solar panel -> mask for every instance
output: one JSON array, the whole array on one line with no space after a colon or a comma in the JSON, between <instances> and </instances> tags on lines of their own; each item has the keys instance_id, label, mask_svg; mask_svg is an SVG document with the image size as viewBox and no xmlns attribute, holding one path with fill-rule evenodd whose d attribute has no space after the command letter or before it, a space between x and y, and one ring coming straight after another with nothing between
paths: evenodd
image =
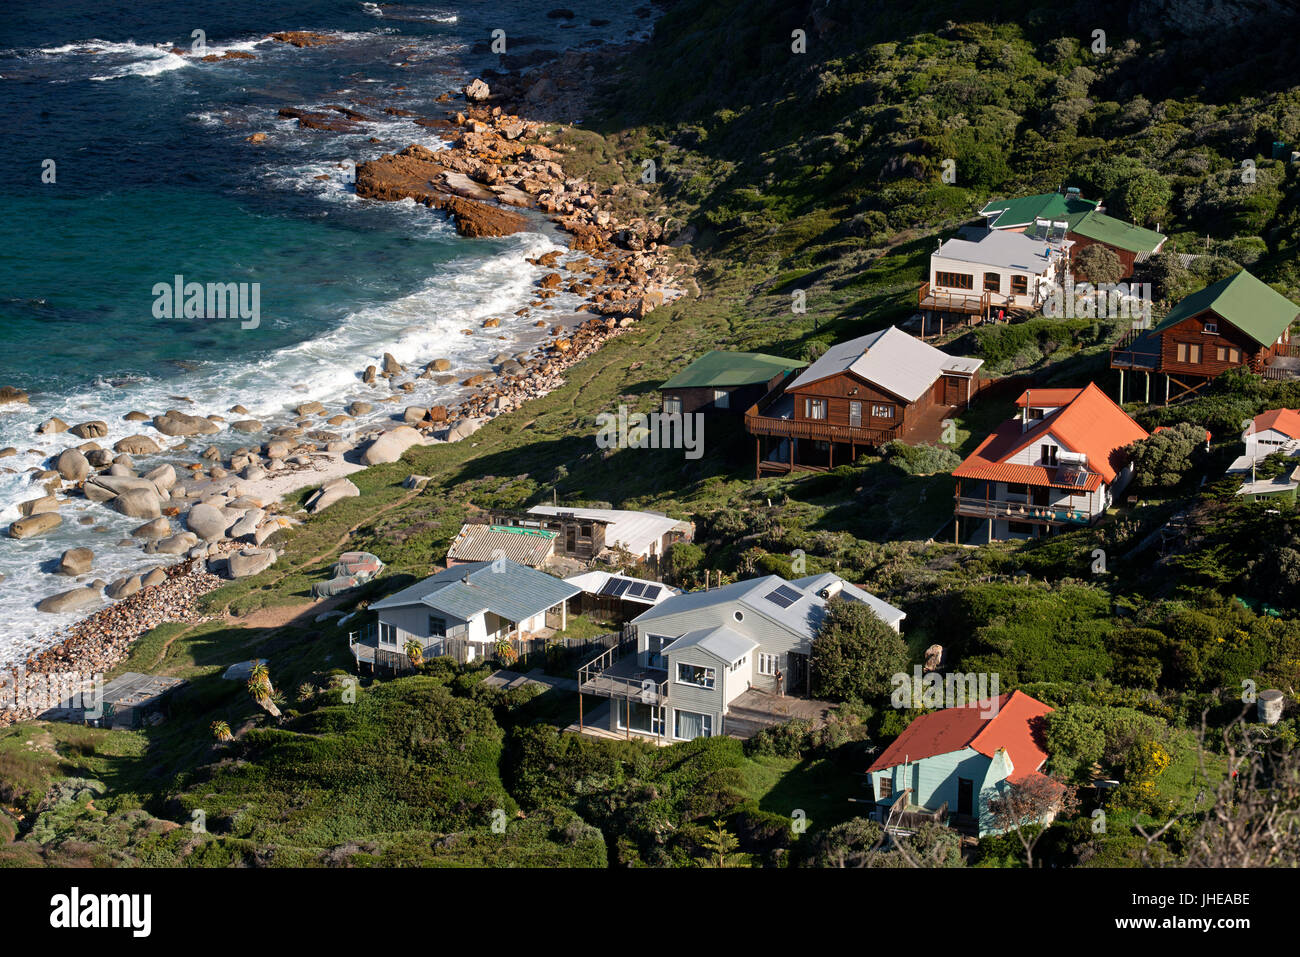
<instances>
[{"instance_id":1,"label":"solar panel","mask_svg":"<svg viewBox=\"0 0 1300 957\"><path fill-rule=\"evenodd\" d=\"M1082 487L1086 485L1090 477L1090 473L1085 469L1072 468L1061 470L1058 475L1058 483L1070 487Z\"/></svg>"},{"instance_id":2,"label":"solar panel","mask_svg":"<svg viewBox=\"0 0 1300 957\"><path fill-rule=\"evenodd\" d=\"M615 597L621 597L628 589L632 582L626 579L617 579L613 589L609 593Z\"/></svg>"},{"instance_id":3,"label":"solar panel","mask_svg":"<svg viewBox=\"0 0 1300 957\"><path fill-rule=\"evenodd\" d=\"M644 589L643 598L653 601L657 599L661 591L661 586L652 584L647 584Z\"/></svg>"},{"instance_id":4,"label":"solar panel","mask_svg":"<svg viewBox=\"0 0 1300 957\"><path fill-rule=\"evenodd\" d=\"M630 582L626 591L626 597L641 597L645 587L644 583L640 582Z\"/></svg>"},{"instance_id":5,"label":"solar panel","mask_svg":"<svg viewBox=\"0 0 1300 957\"><path fill-rule=\"evenodd\" d=\"M766 599L782 608L789 608L802 597L801 593L789 586L785 585L781 585L773 591L765 596Z\"/></svg>"}]
</instances>

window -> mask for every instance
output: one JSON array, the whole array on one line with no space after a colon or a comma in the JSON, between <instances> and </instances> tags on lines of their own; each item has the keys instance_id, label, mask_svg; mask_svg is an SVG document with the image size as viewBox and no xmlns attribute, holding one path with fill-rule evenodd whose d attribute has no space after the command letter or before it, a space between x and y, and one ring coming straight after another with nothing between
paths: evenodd
<instances>
[{"instance_id":1,"label":"window","mask_svg":"<svg viewBox=\"0 0 1300 957\"><path fill-rule=\"evenodd\" d=\"M759 674L767 676L774 676L780 668L780 656L775 654L760 653L758 657Z\"/></svg>"},{"instance_id":2,"label":"window","mask_svg":"<svg viewBox=\"0 0 1300 957\"><path fill-rule=\"evenodd\" d=\"M1040 461L1045 466L1056 466L1058 463L1058 446L1045 444L1041 445L1041 454Z\"/></svg>"},{"instance_id":3,"label":"window","mask_svg":"<svg viewBox=\"0 0 1300 957\"><path fill-rule=\"evenodd\" d=\"M973 276L969 274L964 274L945 272L936 272L935 277L935 285L961 289L973 289Z\"/></svg>"},{"instance_id":4,"label":"window","mask_svg":"<svg viewBox=\"0 0 1300 957\"><path fill-rule=\"evenodd\" d=\"M1014 295L1028 295L1028 277L1024 275L1013 275L1010 280L1011 293Z\"/></svg>"},{"instance_id":5,"label":"window","mask_svg":"<svg viewBox=\"0 0 1300 957\"><path fill-rule=\"evenodd\" d=\"M713 392L713 403L716 408L723 409L729 408L729 400L730 394L727 390L715 389Z\"/></svg>"},{"instance_id":6,"label":"window","mask_svg":"<svg viewBox=\"0 0 1300 957\"><path fill-rule=\"evenodd\" d=\"M744 621L744 613L740 610L734 610L733 613L733 617L735 621L740 622Z\"/></svg>"},{"instance_id":7,"label":"window","mask_svg":"<svg viewBox=\"0 0 1300 957\"><path fill-rule=\"evenodd\" d=\"M984 282L983 287L984 291L996 293L1000 293L1001 289L1001 277L999 273L993 272L986 272L984 275Z\"/></svg>"},{"instance_id":8,"label":"window","mask_svg":"<svg viewBox=\"0 0 1300 957\"><path fill-rule=\"evenodd\" d=\"M860 427L862 422L862 401L849 401L849 423L851 427Z\"/></svg>"},{"instance_id":9,"label":"window","mask_svg":"<svg viewBox=\"0 0 1300 957\"><path fill-rule=\"evenodd\" d=\"M666 669L667 663L662 653L663 648L674 639L658 635L647 635L647 666L653 668Z\"/></svg>"},{"instance_id":10,"label":"window","mask_svg":"<svg viewBox=\"0 0 1300 957\"><path fill-rule=\"evenodd\" d=\"M446 637L446 631L447 627L445 619L441 617L429 615L428 633L430 638L442 638Z\"/></svg>"},{"instance_id":11,"label":"window","mask_svg":"<svg viewBox=\"0 0 1300 957\"><path fill-rule=\"evenodd\" d=\"M680 397L674 396L665 396L663 403L663 410L665 414L674 415L680 415L682 412L682 401Z\"/></svg>"},{"instance_id":12,"label":"window","mask_svg":"<svg viewBox=\"0 0 1300 957\"><path fill-rule=\"evenodd\" d=\"M715 681L715 669L679 662L677 666L677 683L690 685L707 689L713 689Z\"/></svg>"},{"instance_id":13,"label":"window","mask_svg":"<svg viewBox=\"0 0 1300 957\"><path fill-rule=\"evenodd\" d=\"M825 420L827 417L827 401L824 399L810 399L805 399L805 418L820 420Z\"/></svg>"},{"instance_id":14,"label":"window","mask_svg":"<svg viewBox=\"0 0 1300 957\"><path fill-rule=\"evenodd\" d=\"M630 730L659 736L665 733L665 708L646 704L633 700L618 705L616 709L617 727L621 730L627 730L629 726L629 709L630 711Z\"/></svg>"},{"instance_id":15,"label":"window","mask_svg":"<svg viewBox=\"0 0 1300 957\"><path fill-rule=\"evenodd\" d=\"M580 536L584 538L591 538L593 534L593 525L590 523L583 523L580 527Z\"/></svg>"},{"instance_id":16,"label":"window","mask_svg":"<svg viewBox=\"0 0 1300 957\"><path fill-rule=\"evenodd\" d=\"M674 714L674 737L680 740L689 740L699 737L712 737L712 715L676 710Z\"/></svg>"},{"instance_id":17,"label":"window","mask_svg":"<svg viewBox=\"0 0 1300 957\"><path fill-rule=\"evenodd\" d=\"M891 405L886 405L872 404L872 414L873 418L888 419L893 419L894 407Z\"/></svg>"},{"instance_id":18,"label":"window","mask_svg":"<svg viewBox=\"0 0 1300 957\"><path fill-rule=\"evenodd\" d=\"M1239 349L1235 347L1223 346L1216 347L1216 357L1218 361L1224 362L1239 363L1241 360L1241 354Z\"/></svg>"},{"instance_id":19,"label":"window","mask_svg":"<svg viewBox=\"0 0 1300 957\"><path fill-rule=\"evenodd\" d=\"M381 622L379 623L379 641L381 645L396 646L398 638L398 629L393 625Z\"/></svg>"},{"instance_id":20,"label":"window","mask_svg":"<svg viewBox=\"0 0 1300 957\"><path fill-rule=\"evenodd\" d=\"M1013 495L1024 495L1028 494L1028 488L1026 484L1011 483L1007 483L1006 488L1006 493Z\"/></svg>"},{"instance_id":21,"label":"window","mask_svg":"<svg viewBox=\"0 0 1300 957\"><path fill-rule=\"evenodd\" d=\"M1208 334L1217 335L1218 331L1217 322L1213 321L1206 321L1203 326L1203 333Z\"/></svg>"},{"instance_id":22,"label":"window","mask_svg":"<svg viewBox=\"0 0 1300 957\"><path fill-rule=\"evenodd\" d=\"M1193 364L1199 364L1201 361L1201 345L1196 343L1177 343L1176 352L1177 361L1180 363Z\"/></svg>"},{"instance_id":23,"label":"window","mask_svg":"<svg viewBox=\"0 0 1300 957\"><path fill-rule=\"evenodd\" d=\"M878 800L882 801L891 797L893 793L892 788L892 771L886 773L882 773L877 779Z\"/></svg>"},{"instance_id":24,"label":"window","mask_svg":"<svg viewBox=\"0 0 1300 957\"><path fill-rule=\"evenodd\" d=\"M744 668L748 661L747 654L735 662L729 665L728 666L728 671L733 673Z\"/></svg>"}]
</instances>

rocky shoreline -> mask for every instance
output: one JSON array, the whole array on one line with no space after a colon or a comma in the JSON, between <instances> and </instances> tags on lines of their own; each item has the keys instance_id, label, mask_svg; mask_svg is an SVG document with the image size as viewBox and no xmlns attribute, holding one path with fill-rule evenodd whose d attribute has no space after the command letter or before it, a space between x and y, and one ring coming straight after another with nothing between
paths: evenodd
<instances>
[{"instance_id":1,"label":"rocky shoreline","mask_svg":"<svg viewBox=\"0 0 1300 957\"><path fill-rule=\"evenodd\" d=\"M436 152L418 144L356 165L356 190L361 197L390 201L410 199L446 213L465 236L500 236L531 227L540 212L568 235L568 247L528 260L545 270L532 301L515 315L556 307L549 301L564 292L580 299L569 322L534 321L542 341L520 354L494 356L491 370L458 380L448 359L435 359L412 371L386 353L382 365L357 370L361 382L388 393L332 411L317 401L296 406L292 423L267 429L240 405L206 417L174 409L153 415L135 411L124 417L159 435L133 435L104 450L93 440L106 435L106 423L47 420L38 431L71 433L87 441L60 454L36 478L46 494L21 505L22 518L8 526L11 538L35 537L61 524L60 507L81 498L143 521L130 535L147 555L182 557L181 563L108 582L89 578L95 557L89 548L69 548L60 559L60 573L78 576L82 585L46 597L37 607L54 613L87 609L107 598L113 602L54 637L58 644L34 656L2 686L43 672L102 672L125 658L133 640L164 621L191 620L196 599L228 579L257 574L277 561L272 535L298 519L280 513L279 497L294 489L322 483L306 509L311 515L359 491L345 473L371 465L395 461L412 445L462 440L490 420L563 385L565 371L676 294L681 267L672 266L659 224L638 219L621 223L606 201L615 194L564 173L561 154L545 143L543 125L505 110L481 78L437 99L452 105L445 119L420 118L419 126L436 129L449 146ZM400 403L421 379L463 388L461 399L441 406L406 405L396 426L360 429L346 440L342 433L381 403ZM214 444L202 449L196 462L162 464L140 475L135 457L194 452L193 445L221 432L265 433L266 441L224 452ZM348 125L364 114L333 104L326 108ZM20 390L0 389L0 402L30 402ZM302 123L321 111L285 108ZM0 725L32 715L0 711ZM499 326L501 320L488 319L468 336ZM304 123L325 133L350 127Z\"/></svg>"}]
</instances>

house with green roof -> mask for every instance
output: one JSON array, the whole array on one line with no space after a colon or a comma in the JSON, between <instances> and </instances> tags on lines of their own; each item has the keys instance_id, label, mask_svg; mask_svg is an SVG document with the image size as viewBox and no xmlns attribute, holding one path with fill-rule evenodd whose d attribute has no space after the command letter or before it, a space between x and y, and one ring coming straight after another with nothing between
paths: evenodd
<instances>
[{"instance_id":1,"label":"house with green roof","mask_svg":"<svg viewBox=\"0 0 1300 957\"><path fill-rule=\"evenodd\" d=\"M1076 258L1081 250L1091 245L1102 245L1111 249L1118 257L1123 268L1123 278L1131 277L1136 261L1161 250L1166 238L1163 234L1129 223L1106 214L1099 201L1084 200L1075 189L1071 188L1064 193L1047 193L1007 200L992 200L980 212L989 228L995 230L1021 232L1034 238L1045 238L1052 229L1059 231L1063 222L1066 239L1072 241L1071 255Z\"/></svg>"},{"instance_id":2,"label":"house with green roof","mask_svg":"<svg viewBox=\"0 0 1300 957\"><path fill-rule=\"evenodd\" d=\"M741 414L774 388L789 375L807 366L807 362L767 354L714 350L704 354L659 387L663 412L670 414L722 411Z\"/></svg>"},{"instance_id":3,"label":"house with green roof","mask_svg":"<svg viewBox=\"0 0 1300 957\"><path fill-rule=\"evenodd\" d=\"M1242 366L1268 379L1300 378L1300 348L1292 340L1291 328L1300 318L1300 307L1244 269L1182 299L1152 330L1132 330L1111 350L1110 367L1121 371L1121 398L1123 402L1123 372L1145 372L1149 386L1150 374L1164 374L1166 388L1165 403L1192 393L1228 369Z\"/></svg>"}]
</instances>

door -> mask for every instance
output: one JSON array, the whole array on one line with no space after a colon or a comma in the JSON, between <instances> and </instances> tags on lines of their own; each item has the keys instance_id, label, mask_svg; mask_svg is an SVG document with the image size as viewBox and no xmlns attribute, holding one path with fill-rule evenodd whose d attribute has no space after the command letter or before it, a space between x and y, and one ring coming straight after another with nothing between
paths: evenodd
<instances>
[{"instance_id":1,"label":"door","mask_svg":"<svg viewBox=\"0 0 1300 957\"><path fill-rule=\"evenodd\" d=\"M862 424L862 401L849 401L849 426L855 428L860 428Z\"/></svg>"},{"instance_id":2,"label":"door","mask_svg":"<svg viewBox=\"0 0 1300 957\"><path fill-rule=\"evenodd\" d=\"M957 785L957 813L968 817L973 816L973 783L970 779L958 778Z\"/></svg>"},{"instance_id":3,"label":"door","mask_svg":"<svg viewBox=\"0 0 1300 957\"><path fill-rule=\"evenodd\" d=\"M785 684L786 690L792 693L805 691L808 677L807 656L791 652L787 660L788 672Z\"/></svg>"}]
</instances>

